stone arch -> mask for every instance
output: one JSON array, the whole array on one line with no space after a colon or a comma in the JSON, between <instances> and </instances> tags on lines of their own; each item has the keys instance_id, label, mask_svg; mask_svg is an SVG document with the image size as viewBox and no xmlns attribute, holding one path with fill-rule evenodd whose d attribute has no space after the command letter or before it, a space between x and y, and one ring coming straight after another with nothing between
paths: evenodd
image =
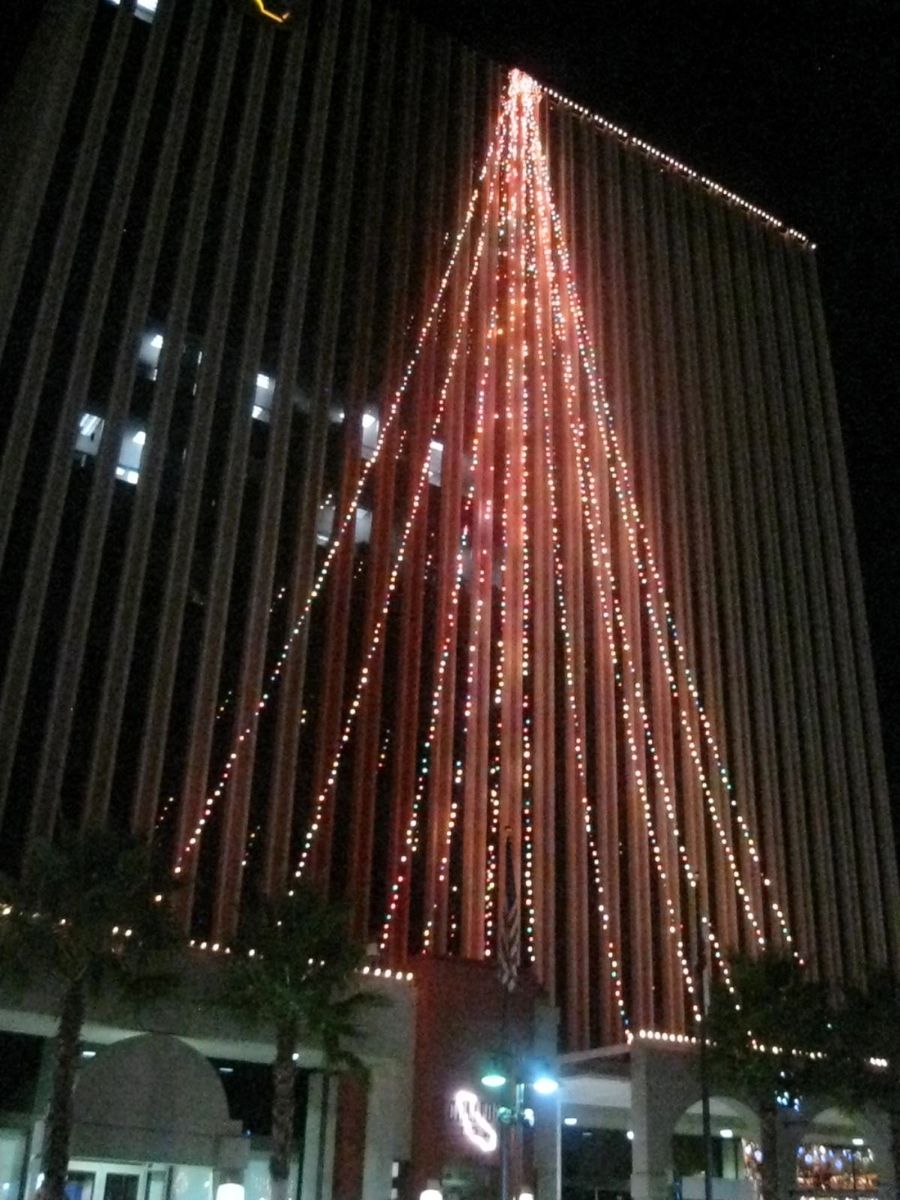
<instances>
[{"instance_id":1,"label":"stone arch","mask_svg":"<svg viewBox=\"0 0 900 1200\"><path fill-rule=\"evenodd\" d=\"M825 1100L808 1103L806 1139L817 1134L817 1129L826 1134L832 1131L845 1133L849 1136L856 1133L874 1140L887 1132L885 1115L873 1107L850 1112L843 1109Z\"/></svg>"},{"instance_id":2,"label":"stone arch","mask_svg":"<svg viewBox=\"0 0 900 1200\"><path fill-rule=\"evenodd\" d=\"M757 1113L749 1103L739 1095L718 1089L713 1091L710 1097L711 1119L713 1131L727 1127L733 1129L738 1135L757 1140L759 1136L759 1118ZM702 1098L698 1097L682 1111L673 1128L673 1133L688 1132L686 1118L700 1117Z\"/></svg>"},{"instance_id":3,"label":"stone arch","mask_svg":"<svg viewBox=\"0 0 900 1200\"><path fill-rule=\"evenodd\" d=\"M701 1097L701 1086L693 1056L683 1051L637 1044L631 1051L632 1121L633 1128L631 1193L634 1200L663 1200L671 1194L672 1168L672 1146L675 1127L682 1113Z\"/></svg>"},{"instance_id":4,"label":"stone arch","mask_svg":"<svg viewBox=\"0 0 900 1200\"><path fill-rule=\"evenodd\" d=\"M104 1049L81 1070L74 1095L73 1157L185 1163L235 1170L243 1166L247 1152L239 1121L231 1121L223 1085L214 1068L200 1053L174 1035L148 1034L123 1039Z\"/></svg>"},{"instance_id":5,"label":"stone arch","mask_svg":"<svg viewBox=\"0 0 900 1200\"><path fill-rule=\"evenodd\" d=\"M631 1058L633 1150L632 1200L666 1200L671 1194L673 1170L673 1139L678 1125L686 1113L701 1101L702 1091L696 1057L676 1048L640 1046L633 1048ZM804 1121L795 1113L785 1113L779 1123L778 1151L780 1168L784 1178L796 1162L796 1147ZM720 1088L715 1095L727 1104L734 1118L740 1115L748 1130L758 1132L758 1120L747 1098L737 1088L728 1096Z\"/></svg>"},{"instance_id":6,"label":"stone arch","mask_svg":"<svg viewBox=\"0 0 900 1200\"><path fill-rule=\"evenodd\" d=\"M713 1161L714 1196L725 1195L734 1200L754 1194L753 1174L747 1170L743 1143L747 1140L758 1144L760 1133L759 1115L745 1099L731 1092L726 1093L720 1088L710 1094L710 1119L711 1133L714 1140ZM674 1123L672 1152L673 1168L682 1179L681 1190L686 1200L692 1194L703 1193L702 1175L705 1166L702 1145L702 1099L697 1099L682 1111ZM679 1136L690 1136L696 1140L687 1160L678 1143Z\"/></svg>"}]
</instances>

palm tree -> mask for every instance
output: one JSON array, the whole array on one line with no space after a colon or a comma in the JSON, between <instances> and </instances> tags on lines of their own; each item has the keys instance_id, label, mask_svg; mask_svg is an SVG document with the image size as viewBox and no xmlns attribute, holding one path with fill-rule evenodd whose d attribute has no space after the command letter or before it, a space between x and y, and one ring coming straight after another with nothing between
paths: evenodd
<instances>
[{"instance_id":1,"label":"palm tree","mask_svg":"<svg viewBox=\"0 0 900 1200\"><path fill-rule=\"evenodd\" d=\"M900 983L890 970L880 969L870 973L865 987L850 987L846 992L836 1020L839 1069L834 1096L846 1110L861 1110L873 1105L883 1110L889 1124L890 1148L895 1180L895 1194L900 1195Z\"/></svg>"},{"instance_id":2,"label":"palm tree","mask_svg":"<svg viewBox=\"0 0 900 1200\"><path fill-rule=\"evenodd\" d=\"M19 881L0 877L0 959L4 980L23 989L33 982L50 982L55 989L59 1008L55 1061L42 1158L43 1175L42 1200L64 1200L73 1118L72 1098L79 1058L79 1045L88 1001L115 991L134 1001L152 998L175 985L170 956L179 940L165 897L173 886L155 860L147 842L104 829L87 828L76 833L63 833L57 842L42 841L33 845Z\"/></svg>"},{"instance_id":3,"label":"palm tree","mask_svg":"<svg viewBox=\"0 0 900 1200\"><path fill-rule=\"evenodd\" d=\"M768 951L756 958L736 956L729 962L733 991L720 981L713 987L707 1019L709 1067L713 1082L725 1088L738 1089L753 1105L759 1117L761 1145L760 1186L763 1200L777 1200L794 1181L779 1180L777 1147L778 1111L796 1106L807 1094L829 1094L835 1069L833 1052L835 1032L826 989L808 976L795 960Z\"/></svg>"},{"instance_id":4,"label":"palm tree","mask_svg":"<svg viewBox=\"0 0 900 1200\"><path fill-rule=\"evenodd\" d=\"M254 899L245 906L236 953L228 963L224 1001L236 1015L252 1027L267 1026L276 1035L273 1064L272 1149L270 1160L271 1200L286 1200L295 1118L296 1052L301 1044L315 1046L322 1052L327 1084L329 1071L344 1069L366 1078L365 1065L349 1045L360 1036L359 1022L365 1010L384 1002L380 995L355 989L356 972L365 959L365 948L350 936L346 910L324 898L314 886L303 883L278 900Z\"/></svg>"}]
</instances>

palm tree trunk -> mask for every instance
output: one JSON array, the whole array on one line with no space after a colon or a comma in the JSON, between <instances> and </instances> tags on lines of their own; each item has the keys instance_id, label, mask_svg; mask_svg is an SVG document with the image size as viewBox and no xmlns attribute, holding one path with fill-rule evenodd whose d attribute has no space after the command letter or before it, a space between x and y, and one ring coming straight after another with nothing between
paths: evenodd
<instances>
[{"instance_id":1,"label":"palm tree trunk","mask_svg":"<svg viewBox=\"0 0 900 1200\"><path fill-rule=\"evenodd\" d=\"M768 1102L760 1106L760 1133L762 1160L760 1167L760 1186L761 1200L781 1200L779 1189L778 1133L778 1114L776 1105Z\"/></svg>"},{"instance_id":2,"label":"palm tree trunk","mask_svg":"<svg viewBox=\"0 0 900 1200\"><path fill-rule=\"evenodd\" d=\"M73 1120L73 1093L78 1062L79 1046L85 1011L84 987L82 981L78 980L70 985L64 996L57 1034L56 1055L42 1160L44 1178L40 1190L41 1200L64 1200L68 1168Z\"/></svg>"},{"instance_id":3,"label":"palm tree trunk","mask_svg":"<svg viewBox=\"0 0 900 1200\"><path fill-rule=\"evenodd\" d=\"M295 1029L291 1026L279 1027L276 1033L276 1053L273 1065L272 1149L270 1161L271 1200L287 1200L288 1183L291 1163L291 1155L294 1137L295 1101L295 1068L293 1057L296 1040Z\"/></svg>"}]
</instances>

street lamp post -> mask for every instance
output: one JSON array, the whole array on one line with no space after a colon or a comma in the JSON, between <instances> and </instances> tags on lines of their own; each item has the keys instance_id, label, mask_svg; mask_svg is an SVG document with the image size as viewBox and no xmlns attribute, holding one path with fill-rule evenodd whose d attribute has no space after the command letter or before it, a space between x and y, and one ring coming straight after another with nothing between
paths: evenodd
<instances>
[{"instance_id":1,"label":"street lamp post","mask_svg":"<svg viewBox=\"0 0 900 1200\"><path fill-rule=\"evenodd\" d=\"M498 1105L497 1116L499 1127L500 1183L500 1200L513 1200L510 1193L510 1158L511 1144L516 1132L533 1123L533 1112L530 1121L528 1115L531 1110L526 1104L526 1089L529 1085L540 1096L551 1096L558 1088L558 1081L546 1070L538 1067L531 1071L532 1078L528 1081L522 1076L527 1073L521 1063L513 1083L512 1105ZM498 1090L506 1086L508 1081L506 1071L498 1063L492 1063L482 1076L483 1085L493 1090Z\"/></svg>"}]
</instances>

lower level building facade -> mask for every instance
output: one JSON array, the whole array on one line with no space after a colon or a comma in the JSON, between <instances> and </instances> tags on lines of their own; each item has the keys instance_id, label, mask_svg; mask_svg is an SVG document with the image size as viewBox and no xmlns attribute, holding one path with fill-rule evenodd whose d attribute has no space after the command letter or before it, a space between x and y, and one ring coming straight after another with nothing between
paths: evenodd
<instances>
[{"instance_id":1,"label":"lower level building facade","mask_svg":"<svg viewBox=\"0 0 900 1200\"><path fill-rule=\"evenodd\" d=\"M507 1195L552 1200L704 1200L704 1160L696 1050L687 1039L640 1033L620 1047L555 1055L557 1014L527 980L510 996L483 963L430 958L410 978L380 975L368 981L388 1002L373 1012L358 1048L369 1069L369 1084L323 1071L317 1050L298 1051L295 1155L287 1192L291 1200L417 1200L428 1189L437 1189L446 1200L493 1200L501 1195L504 1156ZM147 1009L139 1023L100 1008L88 1015L77 1085L67 1200L269 1200L270 1043L264 1032L237 1028L204 1000L217 965L203 960L192 965L187 995L169 1006ZM54 1019L45 997L31 996L27 1004L0 1001L0 1189L4 1200L31 1200L40 1185L40 1157L52 1062ZM893 1196L887 1121L878 1112L848 1115L813 1099L783 1115L779 1147L796 1197ZM757 1116L736 1090L710 1098L714 1200L753 1200L758 1193L759 1125ZM487 1087L483 1078L500 1062L508 1079L498 1088ZM539 1074L557 1080L558 1090L543 1093L533 1086ZM503 1111L513 1109L515 1121L504 1126Z\"/></svg>"}]
</instances>

